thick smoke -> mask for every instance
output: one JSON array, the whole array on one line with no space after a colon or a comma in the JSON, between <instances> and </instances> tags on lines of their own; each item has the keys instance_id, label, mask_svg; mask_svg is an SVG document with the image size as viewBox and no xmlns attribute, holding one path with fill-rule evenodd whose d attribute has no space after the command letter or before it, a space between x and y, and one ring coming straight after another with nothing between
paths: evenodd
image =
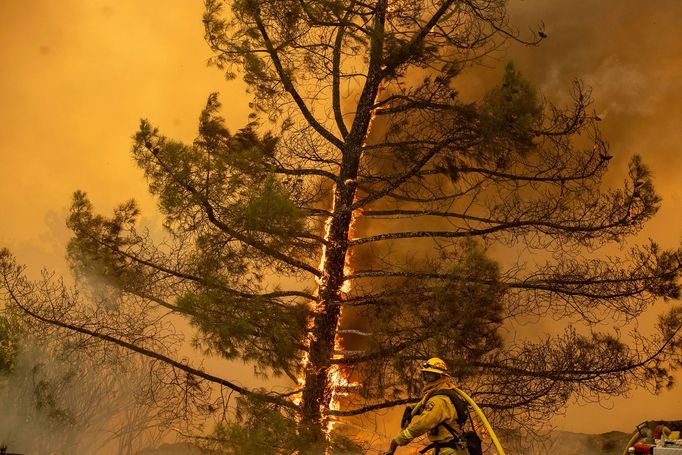
<instances>
[{"instance_id":1,"label":"thick smoke","mask_svg":"<svg viewBox=\"0 0 682 455\"><path fill-rule=\"evenodd\" d=\"M485 67L471 68L454 83L465 99L476 100L499 81L505 62L511 60L548 100L558 104L570 101L568 94L573 81L578 80L592 89L593 109L602 120L601 126L614 157L604 181L605 186L620 186L626 175L628 160L639 153L653 172L657 191L663 198L662 209L633 243L643 243L650 237L666 248L676 248L682 232L682 212L678 209L682 196L678 173L680 169L678 125L682 122L682 109L679 104L682 82L678 75L682 65L682 31L678 24L682 3L669 0L645 7L640 1L631 0L621 1L518 0L510 2L511 21L522 36L542 23L549 38L536 47L527 47L512 42L488 58ZM657 397L640 390L627 397L617 397L600 404L571 403L566 415L558 417L553 424L571 431L595 433L618 429L628 431L641 421L656 418L678 419L682 404L678 393L674 390ZM518 327L516 333L542 336L560 330L565 321L530 321L528 327ZM664 306L656 306L642 319L640 330L646 332ZM344 321L347 327L360 327L359 322L349 313ZM367 259L358 253L354 258L354 266L362 268ZM492 251L495 258L503 262L510 251ZM360 222L360 233L369 226ZM606 249L595 254L606 254Z\"/></svg>"},{"instance_id":2,"label":"thick smoke","mask_svg":"<svg viewBox=\"0 0 682 455\"><path fill-rule=\"evenodd\" d=\"M678 76L682 63L680 48L682 33L677 20L682 12L682 4L671 0L657 2L646 8L640 1L587 1L544 0L540 1L517 1L511 3L512 18L522 32L526 28L543 20L549 38L536 48L512 48L509 53L527 76L539 86L544 94L559 99L573 79L579 79L592 88L596 112L604 119L603 128L611 144L616 166L624 167L628 157L635 153L641 153L657 175L656 182L664 198L676 181L674 175L680 164L677 151L677 133L673 125L678 125L682 114L677 98L682 85ZM679 231L672 236L675 241L679 238Z\"/></svg>"},{"instance_id":3,"label":"thick smoke","mask_svg":"<svg viewBox=\"0 0 682 455\"><path fill-rule=\"evenodd\" d=\"M30 340L22 340L11 373L0 379L0 401L2 408L0 415L0 447L5 446L9 451L34 455L49 454L87 454L99 455L132 454L145 447L158 445L166 434L159 414L140 400L148 377L148 365L138 365L139 369L122 368L116 373L102 364L101 360L87 355L74 355L61 360L55 351Z\"/></svg>"},{"instance_id":4,"label":"thick smoke","mask_svg":"<svg viewBox=\"0 0 682 455\"><path fill-rule=\"evenodd\" d=\"M521 33L543 21L548 38L537 48L510 46L507 53L499 59L513 59L522 72L552 101L561 103L572 80L578 79L591 88L595 111L603 120L601 126L614 158L604 182L608 186L620 185L624 178L628 160L635 154L640 154L652 170L657 191L663 198L662 208L634 242L641 243L651 237L667 249L678 246L682 229L682 213L679 209L682 193L679 183L680 159L678 126L682 121L682 111L679 101L682 85L679 75L682 64L682 31L678 23L682 8L682 3L672 0L666 0L646 5L640 1L630 0L617 1L517 0L510 3L511 19ZM656 398L644 390L600 405L572 404L564 419L557 419L556 424L572 431L595 433L618 429L628 431L641 421L647 419L678 418L682 403L676 388ZM645 332L664 306L657 306L640 322ZM482 75L482 85L493 76L494 70Z\"/></svg>"}]
</instances>

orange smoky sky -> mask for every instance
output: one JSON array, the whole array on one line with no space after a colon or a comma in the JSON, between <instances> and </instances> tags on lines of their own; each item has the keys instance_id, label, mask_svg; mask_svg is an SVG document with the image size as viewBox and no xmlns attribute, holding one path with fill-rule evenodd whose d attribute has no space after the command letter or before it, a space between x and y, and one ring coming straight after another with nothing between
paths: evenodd
<instances>
[{"instance_id":1,"label":"orange smoky sky","mask_svg":"<svg viewBox=\"0 0 682 455\"><path fill-rule=\"evenodd\" d=\"M543 21L549 38L537 48L529 49L518 47L510 49L510 53L519 67L547 97L560 101L574 78L593 88L594 109L603 119L602 128L614 158L605 181L607 185L620 185L626 176L628 159L639 153L652 170L657 190L663 199L662 208L635 241L644 242L651 237L666 248L677 248L682 238L682 129L682 78L682 30L677 19L682 16L682 1L668 0L646 3L636 0L527 0L510 2L512 22L517 24L521 32ZM647 419L682 419L682 388L678 385L655 398L645 391L606 401L603 406L575 404L569 407L565 417L555 422L569 430L588 432L601 432L614 429L631 430L638 423ZM655 314L673 303L661 303L641 321L643 326L654 323Z\"/></svg>"},{"instance_id":2,"label":"orange smoky sky","mask_svg":"<svg viewBox=\"0 0 682 455\"><path fill-rule=\"evenodd\" d=\"M3 222L0 226L0 241L12 248L22 261L53 266L45 261L44 254L49 253L53 259L62 259L65 236L63 217L73 191L79 188L89 193L99 212L108 213L114 205L133 197L140 202L144 216L155 217L153 200L147 196L145 179L130 157L131 137L137 129L140 118L148 118L168 136L187 141L194 139L199 114L210 91L221 91L228 123L235 128L245 123L248 111L245 87L241 82L226 83L220 71L206 67L210 52L203 40L202 1L168 1L34 0L30 1L2 0L0 7L0 192Z\"/></svg>"},{"instance_id":3,"label":"orange smoky sky","mask_svg":"<svg viewBox=\"0 0 682 455\"><path fill-rule=\"evenodd\" d=\"M209 92L220 91L227 123L232 131L246 124L249 98L242 81L227 82L219 70L205 66L211 53L203 40L201 0L31 0L0 0L0 246L6 246L34 272L43 267L65 272L64 249L68 234L63 221L73 190L86 190L99 213L108 213L117 204L133 197L139 202L147 225L159 224L153 199L147 194L145 180L129 154L131 139L142 117L149 118L167 136L186 141L194 139L198 116ZM682 232L682 157L680 153L682 122L682 30L677 22L682 15L682 1L668 0L644 3L639 0L511 0L510 5L511 21L523 32L543 21L549 38L538 47L509 46L506 51L495 55L497 67L512 58L522 72L550 97L559 101L575 77L592 86L596 111L604 118L603 128L615 157L606 184L619 184L625 177L628 158L638 152L651 167L664 206L648 225L640 238L652 237L667 248L679 245ZM608 400L608 409L594 404L572 404L555 425L570 431L601 432L616 429L629 430L642 420L655 418L682 419L682 389L678 386L654 398L645 391ZM480 92L499 79L499 68L480 72L480 78L465 81L468 88Z\"/></svg>"}]
</instances>

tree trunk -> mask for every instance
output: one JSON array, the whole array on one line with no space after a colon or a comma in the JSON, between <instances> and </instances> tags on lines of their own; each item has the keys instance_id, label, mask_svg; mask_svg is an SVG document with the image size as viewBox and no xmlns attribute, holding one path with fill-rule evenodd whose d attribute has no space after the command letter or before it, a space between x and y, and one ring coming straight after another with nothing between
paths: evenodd
<instances>
[{"instance_id":1,"label":"tree trunk","mask_svg":"<svg viewBox=\"0 0 682 455\"><path fill-rule=\"evenodd\" d=\"M318 300L315 307L309 347L309 360L305 372L305 382L302 394L302 418L304 423L320 429L315 433L323 437L325 418L323 412L329 409L333 387L329 375L335 344L336 333L340 315L340 306L336 303L339 299L344 279L344 267L348 248L349 232L352 221L352 207L357 187L356 182L363 146L371 127L372 107L377 97L382 78L380 71L383 25L386 2L382 0L379 10L383 12L377 16L375 27L381 32L374 36L366 83L361 94L352 128L346 137L341 166L335 188L331 219L318 291Z\"/></svg>"},{"instance_id":2,"label":"tree trunk","mask_svg":"<svg viewBox=\"0 0 682 455\"><path fill-rule=\"evenodd\" d=\"M340 307L338 303L344 279L344 268L348 246L349 231L352 220L352 213L350 209L354 199L356 187L355 180L358 171L360 147L356 147L353 153L344 154L344 159L335 190L331 221L327 237L327 244L322 265L322 275L319 279L318 300L315 305L310 337L309 352L309 361L304 372L305 382L302 393L302 419L305 425L312 427L319 437L323 437L325 420L324 411L329 409L333 386L330 379L331 360L334 352L337 328L340 316Z\"/></svg>"}]
</instances>

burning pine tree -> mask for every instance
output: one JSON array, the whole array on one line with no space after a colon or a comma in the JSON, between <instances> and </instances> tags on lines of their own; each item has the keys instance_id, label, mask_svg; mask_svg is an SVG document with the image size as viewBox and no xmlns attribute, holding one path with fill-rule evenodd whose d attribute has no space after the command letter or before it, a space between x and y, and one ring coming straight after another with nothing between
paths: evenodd
<instances>
[{"instance_id":1,"label":"burning pine tree","mask_svg":"<svg viewBox=\"0 0 682 455\"><path fill-rule=\"evenodd\" d=\"M561 410L571 396L593 397L621 393L634 385L665 385L678 354L680 317L676 310L661 318L657 334L630 333L627 344L615 333L599 332L604 319L624 329L659 298L678 298L679 251L663 251L653 242L607 258L590 255L598 248L636 234L660 206L648 171L637 156L631 159L628 178L621 189L603 190L601 183L611 157L590 108L589 90L575 83L570 106L559 107L543 99L510 63L500 84L477 102L463 102L456 89L459 77L508 40L524 42L507 23L505 1L378 1L236 0L227 13L222 1L207 0L204 21L207 41L215 53L214 63L232 78L241 73L253 94L253 122L234 134L225 128L217 95L211 95L200 119L198 138L190 145L171 140L143 120L132 150L164 215L167 238L161 242L137 227L138 210L133 202L121 205L110 218L95 214L84 192L75 195L68 223L74 234L68 252L75 271L109 287L108 305L94 305L49 279L30 283L6 251L2 263L5 297L11 306L91 346L94 339L153 357L168 367L157 379L182 387L186 415L229 414L222 389L241 394L238 411L213 434L228 453L312 453L361 451L347 425L334 428L334 421L405 403L417 395L416 361L436 355L447 360L455 375L500 422L532 424ZM252 390L173 357L177 345L159 315L170 312L187 319L197 328L196 344L209 353L254 364L258 374L291 378L289 392ZM516 321L545 316L570 320L574 326L553 337L502 336L501 327L513 333ZM491 246L501 247L501 266L487 254ZM265 117L277 133L265 132Z\"/></svg>"}]
</instances>

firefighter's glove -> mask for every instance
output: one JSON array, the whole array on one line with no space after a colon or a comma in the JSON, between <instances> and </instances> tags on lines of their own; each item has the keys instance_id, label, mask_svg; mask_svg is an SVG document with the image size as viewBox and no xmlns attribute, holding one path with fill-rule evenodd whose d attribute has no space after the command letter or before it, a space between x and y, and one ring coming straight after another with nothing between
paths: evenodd
<instances>
[{"instance_id":1,"label":"firefighter's glove","mask_svg":"<svg viewBox=\"0 0 682 455\"><path fill-rule=\"evenodd\" d=\"M401 421L401 429L402 429L406 428L409 424L412 418L412 409L414 409L410 406L407 406L404 411Z\"/></svg>"},{"instance_id":2,"label":"firefighter's glove","mask_svg":"<svg viewBox=\"0 0 682 455\"><path fill-rule=\"evenodd\" d=\"M395 441L391 441L391 443L389 449L381 455L394 455L395 452L398 446L398 445Z\"/></svg>"}]
</instances>

